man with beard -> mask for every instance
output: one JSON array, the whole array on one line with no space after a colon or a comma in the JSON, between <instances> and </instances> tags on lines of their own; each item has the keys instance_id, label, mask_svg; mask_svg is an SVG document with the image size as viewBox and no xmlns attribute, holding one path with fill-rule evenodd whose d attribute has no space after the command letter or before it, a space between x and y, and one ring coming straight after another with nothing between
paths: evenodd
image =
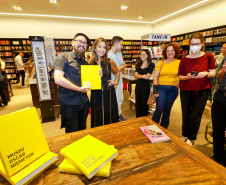
<instances>
[{"instance_id":1,"label":"man with beard","mask_svg":"<svg viewBox=\"0 0 226 185\"><path fill-rule=\"evenodd\" d=\"M61 128L66 128L65 131L67 133L85 129L86 127L86 121L89 111L89 102L87 92L91 89L87 87L81 87L81 65L89 65L83 58L85 52L90 44L90 40L86 35L82 33L77 33L72 41L73 51L70 52L60 53L56 58L53 65L54 73L54 78L55 82L58 86L58 100L60 103L61 125Z\"/></svg>"}]
</instances>

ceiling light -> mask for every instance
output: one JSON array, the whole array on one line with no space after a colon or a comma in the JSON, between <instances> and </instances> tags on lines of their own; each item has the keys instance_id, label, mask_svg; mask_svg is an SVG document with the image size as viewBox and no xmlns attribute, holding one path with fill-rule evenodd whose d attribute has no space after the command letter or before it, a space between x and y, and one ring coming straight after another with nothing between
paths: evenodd
<instances>
[{"instance_id":1,"label":"ceiling light","mask_svg":"<svg viewBox=\"0 0 226 185\"><path fill-rule=\"evenodd\" d=\"M122 11L123 10L125 10L129 7L127 6L123 6L125 5L121 6Z\"/></svg>"},{"instance_id":2,"label":"ceiling light","mask_svg":"<svg viewBox=\"0 0 226 185\"><path fill-rule=\"evenodd\" d=\"M16 6L12 7L16 10L23 10L19 7Z\"/></svg>"},{"instance_id":3,"label":"ceiling light","mask_svg":"<svg viewBox=\"0 0 226 185\"><path fill-rule=\"evenodd\" d=\"M142 19L144 18L144 16L140 16L137 18Z\"/></svg>"},{"instance_id":4,"label":"ceiling light","mask_svg":"<svg viewBox=\"0 0 226 185\"><path fill-rule=\"evenodd\" d=\"M208 1L209 0L204 0L202 1L201 1L197 3L182 9L173 13L163 17L152 22L153 23L154 23L161 20L176 14L191 8L198 5Z\"/></svg>"},{"instance_id":5,"label":"ceiling light","mask_svg":"<svg viewBox=\"0 0 226 185\"><path fill-rule=\"evenodd\" d=\"M50 0L50 3L52 3L56 4L57 3L56 0Z\"/></svg>"},{"instance_id":6,"label":"ceiling light","mask_svg":"<svg viewBox=\"0 0 226 185\"><path fill-rule=\"evenodd\" d=\"M72 19L89 20L107 21L116 22L120 22L135 23L139 23L150 24L153 22L141 21L126 20L114 19L99 18L85 17L81 17L69 16L55 15L51 15L35 14L27 14L11 13L6 13L0 12L0 17L1 15L14 16L20 16L37 17L42 17L55 18Z\"/></svg>"}]
</instances>

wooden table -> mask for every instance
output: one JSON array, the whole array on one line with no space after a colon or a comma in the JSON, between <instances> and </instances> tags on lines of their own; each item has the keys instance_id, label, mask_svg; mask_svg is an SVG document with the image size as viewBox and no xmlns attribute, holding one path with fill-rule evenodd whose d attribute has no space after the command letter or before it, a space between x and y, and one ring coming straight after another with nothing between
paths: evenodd
<instances>
[{"instance_id":1,"label":"wooden table","mask_svg":"<svg viewBox=\"0 0 226 185\"><path fill-rule=\"evenodd\" d=\"M100 127L58 136L47 138L48 143L51 150L59 155L59 161L53 165L34 180L31 184L46 185L70 185L91 184L130 185L171 184L178 184L176 185L190 184L221 185L226 184L226 169L209 158L168 131L161 127L160 128L170 137L171 141L162 143L151 144L144 134L140 131L139 127L155 123L147 117L138 118ZM118 155L112 162L111 171L111 175L109 178L95 177L89 180L83 175L74 175L63 173L59 173L58 168L64 157L60 154L60 149L87 135L87 133L99 139L108 144L113 145L119 150ZM0 184L9 184L0 175Z\"/></svg>"}]
</instances>

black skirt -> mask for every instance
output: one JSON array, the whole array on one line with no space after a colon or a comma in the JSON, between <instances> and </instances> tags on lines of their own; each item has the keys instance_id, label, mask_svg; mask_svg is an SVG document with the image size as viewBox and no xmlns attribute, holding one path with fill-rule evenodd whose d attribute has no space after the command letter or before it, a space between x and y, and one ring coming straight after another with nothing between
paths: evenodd
<instances>
[{"instance_id":1,"label":"black skirt","mask_svg":"<svg viewBox=\"0 0 226 185\"><path fill-rule=\"evenodd\" d=\"M92 128L95 127L109 124L117 122L119 122L118 109L117 101L116 96L115 89L116 88L112 87L108 90L103 91L99 90L92 90L91 93L91 126Z\"/></svg>"}]
</instances>

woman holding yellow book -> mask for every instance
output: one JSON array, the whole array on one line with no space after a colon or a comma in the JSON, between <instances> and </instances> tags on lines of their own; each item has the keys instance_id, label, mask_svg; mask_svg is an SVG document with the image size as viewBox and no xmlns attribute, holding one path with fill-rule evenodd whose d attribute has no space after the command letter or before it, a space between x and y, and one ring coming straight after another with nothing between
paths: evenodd
<instances>
[{"instance_id":1,"label":"woman holding yellow book","mask_svg":"<svg viewBox=\"0 0 226 185\"><path fill-rule=\"evenodd\" d=\"M92 47L91 59L89 60L89 64L94 65L100 65L102 69L103 75L101 79L101 90L92 90L91 93L91 127L95 127L104 125L117 122L119 121L118 112L117 102L114 85L118 83L118 78L119 80L120 73L114 61L110 59L107 58L108 46L107 41L103 38L99 38L94 41L94 43ZM115 73L115 81L111 80L111 73Z\"/></svg>"}]
</instances>

